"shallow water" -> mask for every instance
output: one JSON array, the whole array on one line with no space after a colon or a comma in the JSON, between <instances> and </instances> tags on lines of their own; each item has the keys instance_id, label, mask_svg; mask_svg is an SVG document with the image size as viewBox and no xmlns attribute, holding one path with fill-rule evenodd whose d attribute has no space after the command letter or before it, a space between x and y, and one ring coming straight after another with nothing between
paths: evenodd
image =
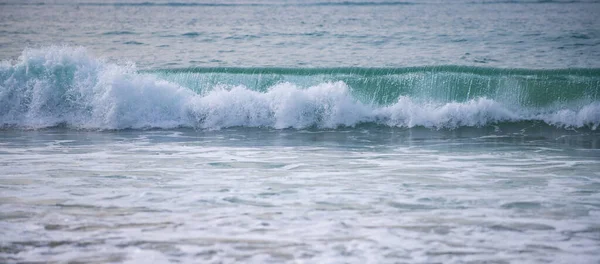
<instances>
[{"instance_id":1,"label":"shallow water","mask_svg":"<svg viewBox=\"0 0 600 264\"><path fill-rule=\"evenodd\" d=\"M427 129L393 129L376 127L335 130L280 130L235 128L216 131L175 130L94 132L59 129L36 131L2 131L0 140L1 166L2 249L0 257L8 262L25 261L141 262L145 261L270 262L304 261L309 262L466 262L470 261L588 263L598 260L600 189L600 144L598 132L575 133L563 130L508 127L504 130L466 129L438 131Z\"/></svg>"}]
</instances>

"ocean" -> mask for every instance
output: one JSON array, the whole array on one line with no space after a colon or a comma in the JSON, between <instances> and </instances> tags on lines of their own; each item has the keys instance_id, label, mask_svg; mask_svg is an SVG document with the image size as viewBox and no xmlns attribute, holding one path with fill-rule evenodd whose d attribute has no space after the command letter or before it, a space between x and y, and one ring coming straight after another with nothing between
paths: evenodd
<instances>
[{"instance_id":1,"label":"ocean","mask_svg":"<svg viewBox=\"0 0 600 264\"><path fill-rule=\"evenodd\" d=\"M177 0L0 0L0 263L599 263L600 255L600 1L476 0L409 0L405 1L327 0Z\"/></svg>"}]
</instances>

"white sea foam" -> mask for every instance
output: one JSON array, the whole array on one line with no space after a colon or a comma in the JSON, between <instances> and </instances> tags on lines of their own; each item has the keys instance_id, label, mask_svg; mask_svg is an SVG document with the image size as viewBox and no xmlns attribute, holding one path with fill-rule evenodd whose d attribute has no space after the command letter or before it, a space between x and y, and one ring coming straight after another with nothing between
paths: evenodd
<instances>
[{"instance_id":1,"label":"white sea foam","mask_svg":"<svg viewBox=\"0 0 600 264\"><path fill-rule=\"evenodd\" d=\"M75 128L98 129L194 127L208 129L216 129L235 126L286 128L304 128L308 127L329 128L355 125L368 122L391 126L407 127L422 126L434 128L454 128L462 126L483 126L499 122L542 121L559 127L590 127L595 130L600 123L600 102L593 102L569 108L532 109L513 105L508 106L492 99L482 97L463 102L439 102L400 96L394 104L386 106L364 103L353 96L352 89L344 82L325 82L309 87L300 87L293 83L281 83L273 85L266 91L257 91L245 86L219 86L210 88L199 94L186 87L165 81L154 75L138 73L134 66L118 66L90 56L83 48L52 47L25 50L19 60L14 63L3 62L0 66L0 124L6 127L29 128L41 128L62 125Z\"/></svg>"}]
</instances>

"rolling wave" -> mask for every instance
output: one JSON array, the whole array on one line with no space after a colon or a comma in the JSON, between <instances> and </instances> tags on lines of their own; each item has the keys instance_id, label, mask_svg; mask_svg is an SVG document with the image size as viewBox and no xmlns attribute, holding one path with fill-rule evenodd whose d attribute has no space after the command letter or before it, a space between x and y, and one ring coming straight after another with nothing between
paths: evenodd
<instances>
[{"instance_id":1,"label":"rolling wave","mask_svg":"<svg viewBox=\"0 0 600 264\"><path fill-rule=\"evenodd\" d=\"M357 68L302 69L286 68L204 68L139 71L132 66L115 65L89 55L83 48L61 47L49 47L38 49L28 49L14 62L3 61L0 65L0 126L4 128L29 129L63 126L78 129L135 129L189 127L203 129L216 129L228 127L313 128L333 128L370 123L387 126L402 127L420 126L438 129L450 129L466 126L480 127L509 122L539 122L558 127L597 129L600 124L600 69L567 69L551 70L503 69L451 66L416 67L391 69Z\"/></svg>"}]
</instances>

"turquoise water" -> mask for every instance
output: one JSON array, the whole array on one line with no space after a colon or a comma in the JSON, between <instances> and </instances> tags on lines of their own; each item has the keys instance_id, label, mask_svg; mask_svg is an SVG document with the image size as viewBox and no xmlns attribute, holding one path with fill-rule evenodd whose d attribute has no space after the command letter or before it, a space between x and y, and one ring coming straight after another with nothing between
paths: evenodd
<instances>
[{"instance_id":1,"label":"turquoise water","mask_svg":"<svg viewBox=\"0 0 600 264\"><path fill-rule=\"evenodd\" d=\"M47 262L122 263L540 263L594 263L600 261L600 24L600 2L592 1L182 1L10 1L0 1L0 263Z\"/></svg>"}]
</instances>

